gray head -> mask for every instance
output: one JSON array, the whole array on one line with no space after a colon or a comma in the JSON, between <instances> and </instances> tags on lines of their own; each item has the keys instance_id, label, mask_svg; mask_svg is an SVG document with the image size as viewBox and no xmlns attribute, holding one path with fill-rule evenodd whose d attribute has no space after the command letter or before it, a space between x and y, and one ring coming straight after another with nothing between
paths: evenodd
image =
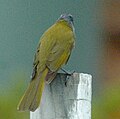
<instances>
[{"instance_id":1,"label":"gray head","mask_svg":"<svg viewBox=\"0 0 120 119\"><path fill-rule=\"evenodd\" d=\"M64 20L68 22L69 24L69 22L73 22L73 16L70 14L63 14L57 19L60 20Z\"/></svg>"},{"instance_id":2,"label":"gray head","mask_svg":"<svg viewBox=\"0 0 120 119\"><path fill-rule=\"evenodd\" d=\"M74 28L73 25L73 16L70 14L63 14L58 18L58 22L60 20L64 20L68 22L71 27Z\"/></svg>"}]
</instances>

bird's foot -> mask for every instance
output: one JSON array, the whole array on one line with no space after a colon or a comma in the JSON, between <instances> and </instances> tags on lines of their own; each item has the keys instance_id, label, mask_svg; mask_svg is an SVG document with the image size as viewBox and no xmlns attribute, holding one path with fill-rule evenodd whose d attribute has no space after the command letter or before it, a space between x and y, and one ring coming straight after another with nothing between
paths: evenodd
<instances>
[{"instance_id":1,"label":"bird's foot","mask_svg":"<svg viewBox=\"0 0 120 119\"><path fill-rule=\"evenodd\" d=\"M61 69L64 73L68 75L66 79L65 80L65 85L67 88L67 81L69 80L69 76L70 76L74 75L72 74L76 72L74 71L69 72L64 69L61 68Z\"/></svg>"}]
</instances>

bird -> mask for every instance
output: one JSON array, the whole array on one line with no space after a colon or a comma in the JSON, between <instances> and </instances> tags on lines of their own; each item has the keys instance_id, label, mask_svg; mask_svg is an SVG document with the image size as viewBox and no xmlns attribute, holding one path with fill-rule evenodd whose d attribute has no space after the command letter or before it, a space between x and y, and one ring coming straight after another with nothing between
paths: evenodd
<instances>
[{"instance_id":1,"label":"bird","mask_svg":"<svg viewBox=\"0 0 120 119\"><path fill-rule=\"evenodd\" d=\"M73 17L71 14L67 14L65 13L60 16L53 25L44 32L40 39L34 58L33 66L33 70L30 82L27 89L21 99L18 105L17 110L22 111L31 111L33 112L39 107L42 96L42 94L45 84L50 84L55 77L56 77L58 70L60 70L62 66L66 64L68 61L71 54L71 52L75 44L75 33Z\"/></svg>"}]
</instances>

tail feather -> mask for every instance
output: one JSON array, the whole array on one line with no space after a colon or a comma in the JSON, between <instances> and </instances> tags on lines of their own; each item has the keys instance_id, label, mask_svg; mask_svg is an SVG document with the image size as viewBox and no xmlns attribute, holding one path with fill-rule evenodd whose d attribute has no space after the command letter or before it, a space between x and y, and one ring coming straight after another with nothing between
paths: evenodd
<instances>
[{"instance_id":1,"label":"tail feather","mask_svg":"<svg viewBox=\"0 0 120 119\"><path fill-rule=\"evenodd\" d=\"M33 111L35 111L38 106L39 106L41 99L42 94L45 84L45 77L47 76L48 70L48 69L42 74L41 79L43 79L39 82L39 86L37 87L37 91L35 95L34 99L31 104L30 106L30 110ZM40 94L40 92L41 92L41 93Z\"/></svg>"},{"instance_id":2,"label":"tail feather","mask_svg":"<svg viewBox=\"0 0 120 119\"><path fill-rule=\"evenodd\" d=\"M27 110L31 111L35 111L38 106L39 106L41 98L45 83L45 79L47 75L48 71L47 67L46 69L41 72L38 77L32 80L31 81L28 88L22 98L19 104L17 109L20 111L27 111Z\"/></svg>"}]
</instances>

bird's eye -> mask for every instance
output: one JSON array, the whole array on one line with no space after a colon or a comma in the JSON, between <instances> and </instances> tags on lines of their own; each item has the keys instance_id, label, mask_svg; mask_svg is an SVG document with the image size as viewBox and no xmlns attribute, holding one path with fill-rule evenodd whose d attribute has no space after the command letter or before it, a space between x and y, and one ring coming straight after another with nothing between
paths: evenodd
<instances>
[{"instance_id":1,"label":"bird's eye","mask_svg":"<svg viewBox=\"0 0 120 119\"><path fill-rule=\"evenodd\" d=\"M69 16L70 21L74 22L73 21L73 17L71 16Z\"/></svg>"}]
</instances>

